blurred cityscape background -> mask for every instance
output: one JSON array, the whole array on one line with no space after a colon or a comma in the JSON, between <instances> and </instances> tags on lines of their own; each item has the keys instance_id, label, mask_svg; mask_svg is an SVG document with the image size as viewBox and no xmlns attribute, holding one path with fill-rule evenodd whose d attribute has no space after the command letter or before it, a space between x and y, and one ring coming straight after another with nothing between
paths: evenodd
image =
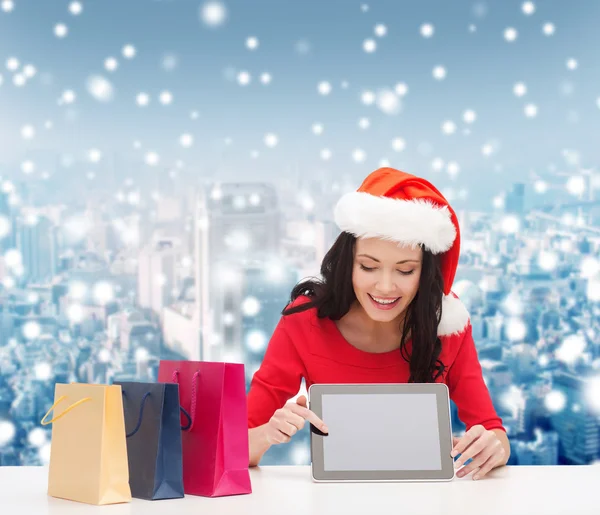
<instances>
[{"instance_id":1,"label":"blurred cityscape background","mask_svg":"<svg viewBox=\"0 0 600 515\"><path fill-rule=\"evenodd\" d=\"M160 358L243 362L249 386L293 286L304 278L318 275L320 262L339 232L331 219L334 203L376 167L389 165L425 177L438 186L455 207L462 229L462 250L454 291L467 304L485 380L513 445L510 464L587 464L600 461L600 180L597 135L600 113L598 57L590 55L600 35L590 23L600 8L592 1L568 7L561 2L454 2L450 13L447 2L308 2L296 5L260 0L255 4L166 0L119 2L50 2L37 6L14 0L2 0L0 10L0 132L0 465L40 465L48 462L51 430L38 423L52 403L55 382L110 383L114 380L155 381ZM290 444L271 448L263 464L309 464L309 433L304 429ZM452 403L454 433L465 430Z\"/></svg>"}]
</instances>

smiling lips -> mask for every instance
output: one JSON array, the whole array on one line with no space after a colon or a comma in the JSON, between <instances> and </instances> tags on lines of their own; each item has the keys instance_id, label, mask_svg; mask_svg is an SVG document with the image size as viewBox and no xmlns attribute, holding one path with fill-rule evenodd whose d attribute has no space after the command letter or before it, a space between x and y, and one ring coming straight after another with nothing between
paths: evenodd
<instances>
[{"instance_id":1,"label":"smiling lips","mask_svg":"<svg viewBox=\"0 0 600 515\"><path fill-rule=\"evenodd\" d=\"M394 308L398 303L401 299L401 297L393 298L389 298L375 297L369 294L368 295L374 306L382 310L388 310Z\"/></svg>"}]
</instances>

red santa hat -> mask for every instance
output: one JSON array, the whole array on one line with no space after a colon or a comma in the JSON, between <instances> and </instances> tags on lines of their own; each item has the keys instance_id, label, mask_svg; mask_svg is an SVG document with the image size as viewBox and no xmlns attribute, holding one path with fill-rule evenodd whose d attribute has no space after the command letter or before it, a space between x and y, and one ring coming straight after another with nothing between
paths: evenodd
<instances>
[{"instance_id":1,"label":"red santa hat","mask_svg":"<svg viewBox=\"0 0 600 515\"><path fill-rule=\"evenodd\" d=\"M434 254L440 254L441 269L444 280L444 293L442 301L442 317L438 329L438 335L448 335L462 332L469 321L469 315L463 304L451 291L458 264L460 249L460 230L456 214L445 198L428 180L388 167L376 170L367 177L357 191L345 194L336 205L334 214L336 223L341 230L363 238L379 238L410 246L420 245Z\"/></svg>"}]
</instances>

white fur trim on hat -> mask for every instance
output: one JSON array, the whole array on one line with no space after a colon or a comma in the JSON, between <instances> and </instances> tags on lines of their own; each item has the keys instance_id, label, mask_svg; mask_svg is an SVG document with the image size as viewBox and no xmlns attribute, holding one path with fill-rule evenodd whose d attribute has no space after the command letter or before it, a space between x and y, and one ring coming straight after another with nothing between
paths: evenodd
<instances>
[{"instance_id":1,"label":"white fur trim on hat","mask_svg":"<svg viewBox=\"0 0 600 515\"><path fill-rule=\"evenodd\" d=\"M344 195L337 203L334 213L335 222L341 230L352 234L358 237L368 238L372 237L395 241L412 246L423 245L434 254L445 252L452 246L456 236L456 229L451 219L451 214L447 206L438 206L430 201L422 199L404 200L372 195L366 192L351 192Z\"/></svg>"},{"instance_id":2,"label":"white fur trim on hat","mask_svg":"<svg viewBox=\"0 0 600 515\"><path fill-rule=\"evenodd\" d=\"M442 317L438 326L437 332L438 336L447 336L460 333L464 330L468 323L470 318L468 311L460 299L451 293L448 295L444 295L442 299Z\"/></svg>"}]
</instances>

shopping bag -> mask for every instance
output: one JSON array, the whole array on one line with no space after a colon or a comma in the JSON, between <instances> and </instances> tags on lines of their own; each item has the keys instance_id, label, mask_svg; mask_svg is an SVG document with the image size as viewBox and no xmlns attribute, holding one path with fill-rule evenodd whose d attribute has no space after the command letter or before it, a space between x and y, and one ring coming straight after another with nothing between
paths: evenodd
<instances>
[{"instance_id":1,"label":"shopping bag","mask_svg":"<svg viewBox=\"0 0 600 515\"><path fill-rule=\"evenodd\" d=\"M149 500L180 498L184 496L183 481L180 412L178 385L173 384L128 382L114 381L122 387L129 469L129 481L133 497Z\"/></svg>"},{"instance_id":2,"label":"shopping bag","mask_svg":"<svg viewBox=\"0 0 600 515\"><path fill-rule=\"evenodd\" d=\"M57 383L55 387L55 401L42 420L42 425L52 424L51 447L48 481L48 492L50 496L97 505L131 502L131 496L121 387L117 385L63 384ZM60 411L52 420L46 420L52 411Z\"/></svg>"},{"instance_id":3,"label":"shopping bag","mask_svg":"<svg viewBox=\"0 0 600 515\"><path fill-rule=\"evenodd\" d=\"M244 365L227 363L182 361L161 361L159 365L158 381L178 383L179 387L181 405L190 414L191 422L190 427L182 433L184 490L186 494L214 497L252 493L249 471L249 455Z\"/></svg>"}]
</instances>

